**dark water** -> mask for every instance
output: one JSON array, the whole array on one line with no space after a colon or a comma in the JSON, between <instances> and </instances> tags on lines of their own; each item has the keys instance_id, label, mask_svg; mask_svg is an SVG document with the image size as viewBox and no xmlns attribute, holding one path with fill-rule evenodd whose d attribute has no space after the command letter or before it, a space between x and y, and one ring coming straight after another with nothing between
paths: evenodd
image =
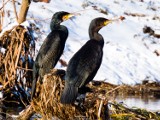
<instances>
[{"instance_id":1,"label":"dark water","mask_svg":"<svg viewBox=\"0 0 160 120\"><path fill-rule=\"evenodd\" d=\"M151 111L155 111L153 112L157 111L160 111L160 97L159 99L157 98L145 96L124 96L126 97L121 96L117 96L116 99L117 102L123 102L123 104L127 105L129 107L135 107L145 109Z\"/></svg>"}]
</instances>

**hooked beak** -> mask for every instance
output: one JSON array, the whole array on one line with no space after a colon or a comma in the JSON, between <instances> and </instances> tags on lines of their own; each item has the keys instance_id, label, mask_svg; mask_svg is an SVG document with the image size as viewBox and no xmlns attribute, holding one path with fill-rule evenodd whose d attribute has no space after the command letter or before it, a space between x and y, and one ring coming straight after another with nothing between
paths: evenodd
<instances>
[{"instance_id":1,"label":"hooked beak","mask_svg":"<svg viewBox=\"0 0 160 120\"><path fill-rule=\"evenodd\" d=\"M113 22L113 20L108 20L104 21L103 25L104 23L104 26L108 25L108 24Z\"/></svg>"},{"instance_id":2,"label":"hooked beak","mask_svg":"<svg viewBox=\"0 0 160 120\"><path fill-rule=\"evenodd\" d=\"M115 22L121 20L122 21L126 18L122 16L121 16L118 18L107 20L104 22L104 26L108 25L110 23Z\"/></svg>"},{"instance_id":3,"label":"hooked beak","mask_svg":"<svg viewBox=\"0 0 160 120\"><path fill-rule=\"evenodd\" d=\"M74 14L70 13L71 14L64 15L62 18L63 21L65 21L69 19L74 16L76 16Z\"/></svg>"},{"instance_id":4,"label":"hooked beak","mask_svg":"<svg viewBox=\"0 0 160 120\"><path fill-rule=\"evenodd\" d=\"M63 21L65 21L75 16L81 15L82 14L76 12L74 13L70 13L66 15L65 14L62 18Z\"/></svg>"}]
</instances>

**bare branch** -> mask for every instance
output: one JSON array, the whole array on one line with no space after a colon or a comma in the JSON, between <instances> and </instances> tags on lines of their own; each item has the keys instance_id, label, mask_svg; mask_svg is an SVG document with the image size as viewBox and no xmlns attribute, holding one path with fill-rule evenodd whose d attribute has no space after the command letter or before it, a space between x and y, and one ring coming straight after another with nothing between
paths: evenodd
<instances>
[{"instance_id":1,"label":"bare branch","mask_svg":"<svg viewBox=\"0 0 160 120\"><path fill-rule=\"evenodd\" d=\"M16 1L12 0L13 5L14 9L15 17L16 15L16 19L18 22L18 17L16 9L15 2Z\"/></svg>"},{"instance_id":2,"label":"bare branch","mask_svg":"<svg viewBox=\"0 0 160 120\"><path fill-rule=\"evenodd\" d=\"M26 20L27 13L31 2L30 0L22 0L21 8L20 11L18 21L19 25L20 24Z\"/></svg>"}]
</instances>

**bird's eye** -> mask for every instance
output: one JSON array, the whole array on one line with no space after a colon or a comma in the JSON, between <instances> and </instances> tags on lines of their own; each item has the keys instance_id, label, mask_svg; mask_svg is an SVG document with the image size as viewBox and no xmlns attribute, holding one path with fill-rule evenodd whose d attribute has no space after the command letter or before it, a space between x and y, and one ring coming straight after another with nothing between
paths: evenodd
<instances>
[{"instance_id":1,"label":"bird's eye","mask_svg":"<svg viewBox=\"0 0 160 120\"><path fill-rule=\"evenodd\" d=\"M62 16L62 19L63 21L68 19L66 15Z\"/></svg>"},{"instance_id":2,"label":"bird's eye","mask_svg":"<svg viewBox=\"0 0 160 120\"><path fill-rule=\"evenodd\" d=\"M98 26L104 26L104 22L100 22L100 25Z\"/></svg>"}]
</instances>

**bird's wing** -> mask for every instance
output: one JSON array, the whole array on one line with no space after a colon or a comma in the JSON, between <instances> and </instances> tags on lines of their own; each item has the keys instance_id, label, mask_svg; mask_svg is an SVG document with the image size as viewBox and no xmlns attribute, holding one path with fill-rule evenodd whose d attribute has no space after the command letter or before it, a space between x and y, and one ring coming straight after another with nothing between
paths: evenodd
<instances>
[{"instance_id":1,"label":"bird's wing","mask_svg":"<svg viewBox=\"0 0 160 120\"><path fill-rule=\"evenodd\" d=\"M96 73L101 63L102 57L102 50L99 46L95 44L91 42L87 42L72 58L69 63L69 65L67 70L67 74L66 81L67 79L70 83L75 85L79 87L83 86L86 82L86 79L88 82L92 80ZM90 78L89 80L87 79Z\"/></svg>"},{"instance_id":2,"label":"bird's wing","mask_svg":"<svg viewBox=\"0 0 160 120\"><path fill-rule=\"evenodd\" d=\"M52 59L57 56L55 55L61 50L56 48L59 48L60 44L59 45L60 38L58 33L55 33L51 32L47 37L41 47L39 51L40 54L38 54L39 63L43 66L44 65L48 62L49 62L49 61L54 62L53 60L51 61L51 59ZM55 56L53 56L54 54Z\"/></svg>"}]
</instances>

